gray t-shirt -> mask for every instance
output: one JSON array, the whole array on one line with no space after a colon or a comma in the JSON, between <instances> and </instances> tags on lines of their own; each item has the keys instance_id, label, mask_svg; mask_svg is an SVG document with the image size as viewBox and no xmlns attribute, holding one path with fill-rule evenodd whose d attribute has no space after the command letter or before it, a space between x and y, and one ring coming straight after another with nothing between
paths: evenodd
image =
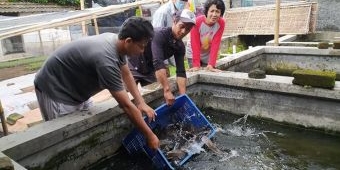
<instances>
[{"instance_id":1,"label":"gray t-shirt","mask_svg":"<svg viewBox=\"0 0 340 170\"><path fill-rule=\"evenodd\" d=\"M118 40L118 35L111 33L106 33L98 35L82 38L71 42L57 49L46 61L44 65L36 75L34 82L36 87L41 91L48 95L51 99L61 103L72 105L77 105L85 101L98 92L104 89L115 91L120 91L124 89L120 68L127 63L126 56L119 56L116 47L116 43Z\"/></svg>"}]
</instances>

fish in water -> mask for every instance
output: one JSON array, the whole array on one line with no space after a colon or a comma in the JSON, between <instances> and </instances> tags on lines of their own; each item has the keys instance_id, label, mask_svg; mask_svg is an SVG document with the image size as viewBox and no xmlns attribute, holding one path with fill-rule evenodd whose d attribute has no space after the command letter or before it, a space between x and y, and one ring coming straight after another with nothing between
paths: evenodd
<instances>
[{"instance_id":1,"label":"fish in water","mask_svg":"<svg viewBox=\"0 0 340 170\"><path fill-rule=\"evenodd\" d=\"M218 154L223 154L223 152L219 149L217 148L216 144L213 143L207 136L203 136L201 139L204 144L211 150L215 153Z\"/></svg>"},{"instance_id":2,"label":"fish in water","mask_svg":"<svg viewBox=\"0 0 340 170\"><path fill-rule=\"evenodd\" d=\"M208 125L203 126L201 125L197 125L193 124L192 120L192 116L197 116L194 114L188 116L178 115L182 113L176 114L169 114L168 121L166 125L162 122L164 124L156 124L152 131L156 134L160 141L160 149L164 154L171 164L177 166L179 162L180 162L189 154L194 154L205 150L201 147L203 144L201 138L210 134L212 130Z\"/></svg>"},{"instance_id":3,"label":"fish in water","mask_svg":"<svg viewBox=\"0 0 340 170\"><path fill-rule=\"evenodd\" d=\"M153 130L158 137L160 141L160 148L165 155L167 159L175 165L181 161L191 150L190 149L194 144L201 143L201 138L208 135L212 131L207 127L194 127L191 123L181 122L174 122L176 123L171 123L165 126L160 125L156 125L156 126Z\"/></svg>"},{"instance_id":4,"label":"fish in water","mask_svg":"<svg viewBox=\"0 0 340 170\"><path fill-rule=\"evenodd\" d=\"M167 159L175 161L181 160L186 154L186 152L180 149L174 149L176 150L172 150L166 153Z\"/></svg>"}]
</instances>

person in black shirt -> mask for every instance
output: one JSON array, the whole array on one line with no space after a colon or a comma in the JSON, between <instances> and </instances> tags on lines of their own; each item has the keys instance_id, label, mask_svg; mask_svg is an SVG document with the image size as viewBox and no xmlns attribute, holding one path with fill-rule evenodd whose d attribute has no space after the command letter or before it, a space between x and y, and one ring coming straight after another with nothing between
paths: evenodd
<instances>
[{"instance_id":1,"label":"person in black shirt","mask_svg":"<svg viewBox=\"0 0 340 170\"><path fill-rule=\"evenodd\" d=\"M163 61L174 55L176 66L176 71L178 88L180 94L184 94L186 91L186 73L184 65L185 46L182 40L183 37L187 35L195 24L195 17L194 13L189 10L185 9L183 11L177 11L174 15L174 22L172 26L173 27L155 28L155 33L152 41L148 43L141 57L130 57L128 58L130 70L136 82L141 84L143 86L150 84L157 81L162 85L164 92L164 96L165 100L168 105L172 105L175 99L175 98L171 91L167 77L166 67Z\"/></svg>"}]
</instances>

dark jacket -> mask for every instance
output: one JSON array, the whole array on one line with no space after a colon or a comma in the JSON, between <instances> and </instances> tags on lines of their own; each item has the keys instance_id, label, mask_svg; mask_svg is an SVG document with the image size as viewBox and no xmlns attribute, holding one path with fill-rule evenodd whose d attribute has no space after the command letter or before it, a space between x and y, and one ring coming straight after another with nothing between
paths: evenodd
<instances>
[{"instance_id":1,"label":"dark jacket","mask_svg":"<svg viewBox=\"0 0 340 170\"><path fill-rule=\"evenodd\" d=\"M172 56L174 56L176 64L176 75L179 77L186 77L186 74L184 64L185 46L182 40L175 40L172 33L171 27L167 27L165 28L155 28L155 34L153 39L146 47L144 52L141 56L137 57L129 57L128 59L130 63L129 65L130 69L138 72L142 74L148 74L160 69L165 69L166 65L164 64L164 60L168 59Z\"/></svg>"}]
</instances>

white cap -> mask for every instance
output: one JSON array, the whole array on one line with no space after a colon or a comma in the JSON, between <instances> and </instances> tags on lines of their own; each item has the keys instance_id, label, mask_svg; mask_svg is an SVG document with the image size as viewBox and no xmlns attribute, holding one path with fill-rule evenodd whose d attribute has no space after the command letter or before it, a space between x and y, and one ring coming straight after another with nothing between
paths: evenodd
<instances>
[{"instance_id":1,"label":"white cap","mask_svg":"<svg viewBox=\"0 0 340 170\"><path fill-rule=\"evenodd\" d=\"M181 21L184 23L189 23L196 24L195 19L195 14L191 11L187 9L182 9L184 10L178 11L176 13L176 17L179 17L180 18L180 22Z\"/></svg>"}]
</instances>

